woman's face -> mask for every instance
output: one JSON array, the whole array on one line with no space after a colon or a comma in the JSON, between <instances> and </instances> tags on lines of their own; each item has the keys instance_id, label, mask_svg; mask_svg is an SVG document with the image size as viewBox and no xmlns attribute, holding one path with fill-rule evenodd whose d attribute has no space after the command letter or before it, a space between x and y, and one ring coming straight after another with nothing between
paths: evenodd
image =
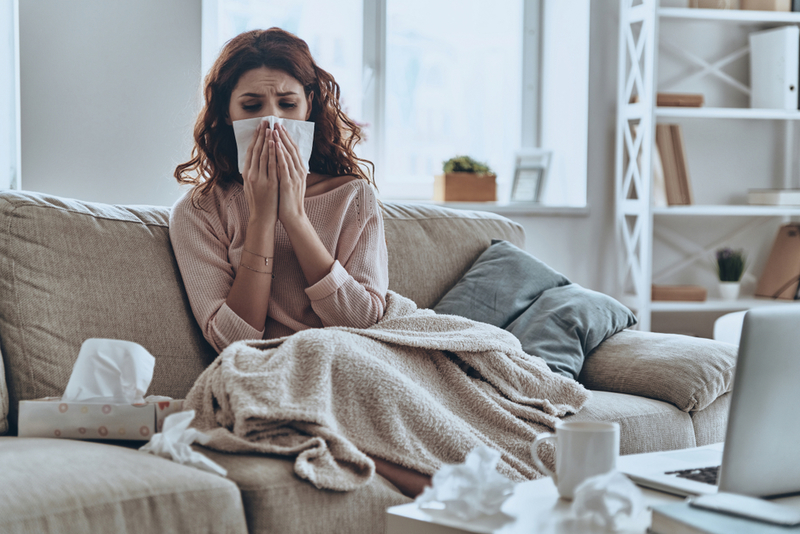
<instances>
[{"instance_id":1,"label":"woman's face","mask_svg":"<svg viewBox=\"0 0 800 534\"><path fill-rule=\"evenodd\" d=\"M312 93L307 98L299 81L283 71L265 67L261 67L246 72L241 76L232 92L228 113L228 125L233 121L268 116L298 120L308 120L311 112Z\"/></svg>"}]
</instances>

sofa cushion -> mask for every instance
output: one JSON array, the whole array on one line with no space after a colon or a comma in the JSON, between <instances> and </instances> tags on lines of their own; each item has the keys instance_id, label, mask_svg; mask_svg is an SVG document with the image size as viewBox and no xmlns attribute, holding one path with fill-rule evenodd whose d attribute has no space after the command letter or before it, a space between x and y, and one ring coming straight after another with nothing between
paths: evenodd
<instances>
[{"instance_id":1,"label":"sofa cushion","mask_svg":"<svg viewBox=\"0 0 800 534\"><path fill-rule=\"evenodd\" d=\"M157 358L154 374L148 393L183 398L201 372L217 354L205 341L191 313L168 237L168 208L126 207L84 202L25 192L2 192L0 196L0 323L0 340L10 397L9 422L14 433L18 400L62 395L83 340L91 337L121 339L139 343Z\"/></svg>"},{"instance_id":2,"label":"sofa cushion","mask_svg":"<svg viewBox=\"0 0 800 534\"><path fill-rule=\"evenodd\" d=\"M236 485L225 478L130 449L95 443L67 440L5 437L0 439L0 460L2 479L0 486L0 531L7 534L39 532L44 533L74 532L95 533L125 532L129 534L208 532L245 533L247 528L240 494Z\"/></svg>"},{"instance_id":3,"label":"sofa cushion","mask_svg":"<svg viewBox=\"0 0 800 534\"><path fill-rule=\"evenodd\" d=\"M491 324L500 328L505 328L522 314L546 290L571 283L567 278L522 249L506 241L495 239L478 258L450 291L435 305L434 310L440 314L457 315L481 322Z\"/></svg>"},{"instance_id":4,"label":"sofa cushion","mask_svg":"<svg viewBox=\"0 0 800 534\"><path fill-rule=\"evenodd\" d=\"M421 308L432 308L458 281L491 243L492 239L503 239L520 247L524 246L524 231L521 225L499 215L490 213L451 209L433 205L390 203L383 203L384 224L389 258L389 289L409 298Z\"/></svg>"},{"instance_id":5,"label":"sofa cushion","mask_svg":"<svg viewBox=\"0 0 800 534\"><path fill-rule=\"evenodd\" d=\"M724 442L727 428L727 422L732 394L729 392L722 395L704 409L699 411L690 412L697 442L697 446L702 446L715 443Z\"/></svg>"},{"instance_id":6,"label":"sofa cushion","mask_svg":"<svg viewBox=\"0 0 800 534\"><path fill-rule=\"evenodd\" d=\"M607 338L636 323L636 317L629 309L608 295L587 289L575 283L545 290L519 317L505 328L520 340L523 349L526 353L543 358L551 370L576 380L584 364L585 357Z\"/></svg>"},{"instance_id":7,"label":"sofa cushion","mask_svg":"<svg viewBox=\"0 0 800 534\"><path fill-rule=\"evenodd\" d=\"M624 393L657 399L671 403L685 412L702 410L732 388L738 346L707 339L675 334L666 334L626 330L611 337L599 345L586 359L579 380L589 389Z\"/></svg>"},{"instance_id":8,"label":"sofa cushion","mask_svg":"<svg viewBox=\"0 0 800 534\"><path fill-rule=\"evenodd\" d=\"M349 534L371 534L385 531L385 511L388 507L412 501L377 473L370 483L354 491L340 492L318 489L308 482L296 477L293 466L294 460L283 457L264 455L230 454L218 452L195 444L194 448L228 470L228 478L239 484L250 534L278 532L302 532L307 534L345 532Z\"/></svg>"},{"instance_id":9,"label":"sofa cushion","mask_svg":"<svg viewBox=\"0 0 800 534\"><path fill-rule=\"evenodd\" d=\"M592 397L578 413L564 418L565 421L601 421L618 422L620 426L620 455L687 448L696 446L695 430L690 415L679 410L671 404L638 396L600 391L593 391Z\"/></svg>"}]
</instances>

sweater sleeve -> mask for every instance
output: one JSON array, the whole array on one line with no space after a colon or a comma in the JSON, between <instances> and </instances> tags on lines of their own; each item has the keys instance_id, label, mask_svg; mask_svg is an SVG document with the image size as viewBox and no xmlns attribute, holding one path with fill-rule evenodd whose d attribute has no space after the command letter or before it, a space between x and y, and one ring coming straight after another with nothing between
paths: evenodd
<instances>
[{"instance_id":1,"label":"sweater sleeve","mask_svg":"<svg viewBox=\"0 0 800 534\"><path fill-rule=\"evenodd\" d=\"M374 325L383 316L388 285L388 257L382 215L372 186L364 183L350 205L341 234L334 263L328 275L305 290L314 311L320 318L325 326L341 326L364 328Z\"/></svg>"},{"instance_id":2,"label":"sweater sleeve","mask_svg":"<svg viewBox=\"0 0 800 534\"><path fill-rule=\"evenodd\" d=\"M220 223L211 212L192 205L188 194L174 206L170 215L170 239L192 310L206 340L219 352L235 341L246 339L261 339L265 330L255 329L242 319L227 305L226 301L235 277L235 272L228 260L228 244Z\"/></svg>"}]
</instances>

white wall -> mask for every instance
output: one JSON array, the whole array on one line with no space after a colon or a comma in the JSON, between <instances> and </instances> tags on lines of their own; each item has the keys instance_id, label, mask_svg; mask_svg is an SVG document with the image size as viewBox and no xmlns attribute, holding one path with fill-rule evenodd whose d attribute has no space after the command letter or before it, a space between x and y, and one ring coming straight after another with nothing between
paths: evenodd
<instances>
[{"instance_id":1,"label":"white wall","mask_svg":"<svg viewBox=\"0 0 800 534\"><path fill-rule=\"evenodd\" d=\"M189 159L192 127L198 110L197 97L200 84L200 0L140 0L130 1L90 0L24 0L20 2L20 59L22 188L67 197L110 203L171 205L181 192L172 174L176 165Z\"/></svg>"}]
</instances>

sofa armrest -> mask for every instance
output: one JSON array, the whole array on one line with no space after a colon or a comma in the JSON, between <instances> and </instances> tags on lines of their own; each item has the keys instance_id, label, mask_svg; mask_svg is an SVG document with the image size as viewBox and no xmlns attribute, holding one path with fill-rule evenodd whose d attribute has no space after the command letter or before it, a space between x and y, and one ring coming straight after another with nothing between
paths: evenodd
<instances>
[{"instance_id":1,"label":"sofa armrest","mask_svg":"<svg viewBox=\"0 0 800 534\"><path fill-rule=\"evenodd\" d=\"M738 350L737 346L708 339L674 334L665 334L625 330L612 336L599 345L586 359L579 378L580 382L589 389L637 395L671 403L684 412L689 412L702 410L720 396L731 390Z\"/></svg>"}]
</instances>

